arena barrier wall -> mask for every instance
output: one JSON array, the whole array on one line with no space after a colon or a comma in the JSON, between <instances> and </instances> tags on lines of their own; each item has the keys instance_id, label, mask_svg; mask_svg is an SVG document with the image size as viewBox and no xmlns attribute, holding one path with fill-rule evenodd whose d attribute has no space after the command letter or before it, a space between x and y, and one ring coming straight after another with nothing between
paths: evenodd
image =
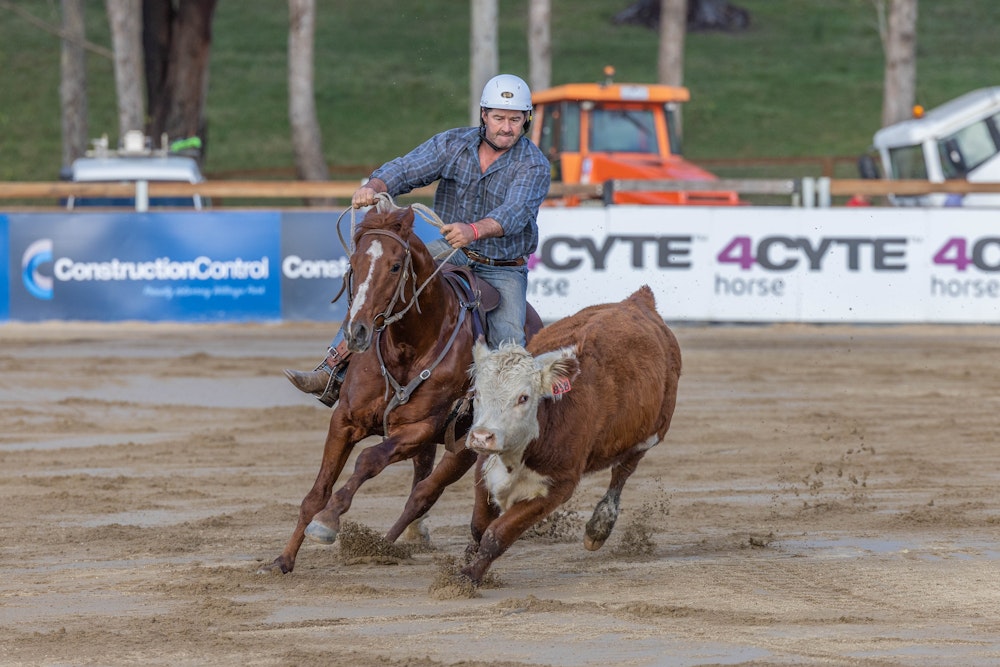
<instances>
[{"instance_id":1,"label":"arena barrier wall","mask_svg":"<svg viewBox=\"0 0 1000 667\"><path fill-rule=\"evenodd\" d=\"M546 208L539 215L539 249L529 260L529 299L546 321L561 318L591 304L620 300L645 283L654 289L661 314L669 321L858 323L1000 323L1000 240L995 211L961 209L812 209L761 207L729 208L598 206L568 209ZM8 270L0 276L0 321L83 320L216 321L343 320L347 299L331 303L341 286L348 262L335 228L342 211L263 211L128 213L0 213L0 255L8 258ZM418 232L427 240L438 231L423 221ZM349 223L342 221L344 236L349 237Z\"/></svg>"}]
</instances>

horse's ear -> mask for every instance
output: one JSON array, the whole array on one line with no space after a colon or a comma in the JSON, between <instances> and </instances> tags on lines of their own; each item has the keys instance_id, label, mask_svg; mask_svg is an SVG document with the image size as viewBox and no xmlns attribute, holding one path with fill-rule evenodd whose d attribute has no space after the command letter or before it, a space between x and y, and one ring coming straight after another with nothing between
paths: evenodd
<instances>
[{"instance_id":1,"label":"horse's ear","mask_svg":"<svg viewBox=\"0 0 1000 667\"><path fill-rule=\"evenodd\" d=\"M410 236L413 230L415 215L412 206L409 206L404 209L401 209L399 220L400 220L400 236L406 238Z\"/></svg>"}]
</instances>

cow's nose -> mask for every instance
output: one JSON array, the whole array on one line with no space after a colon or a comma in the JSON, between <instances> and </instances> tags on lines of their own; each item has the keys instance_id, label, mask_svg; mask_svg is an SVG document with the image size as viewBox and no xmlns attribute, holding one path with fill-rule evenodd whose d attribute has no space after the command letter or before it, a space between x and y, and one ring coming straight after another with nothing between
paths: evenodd
<instances>
[{"instance_id":1,"label":"cow's nose","mask_svg":"<svg viewBox=\"0 0 1000 667\"><path fill-rule=\"evenodd\" d=\"M496 435L491 431L484 429L473 429L469 434L466 444L467 448L480 453L493 453L498 452Z\"/></svg>"}]
</instances>

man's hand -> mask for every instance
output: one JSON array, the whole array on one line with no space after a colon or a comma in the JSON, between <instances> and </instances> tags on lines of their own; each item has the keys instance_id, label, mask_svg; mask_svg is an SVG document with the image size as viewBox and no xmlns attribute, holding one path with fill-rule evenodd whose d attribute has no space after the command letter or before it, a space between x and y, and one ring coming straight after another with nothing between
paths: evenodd
<instances>
[{"instance_id":1,"label":"man's hand","mask_svg":"<svg viewBox=\"0 0 1000 667\"><path fill-rule=\"evenodd\" d=\"M376 195L381 192L387 192L386 184L378 178L371 178L368 182L357 189L352 197L352 206L356 209L374 205L376 201Z\"/></svg>"},{"instance_id":2,"label":"man's hand","mask_svg":"<svg viewBox=\"0 0 1000 667\"><path fill-rule=\"evenodd\" d=\"M444 225L439 229L442 235L452 248L457 249L467 246L477 238L476 231L471 224L465 223L454 223Z\"/></svg>"}]
</instances>

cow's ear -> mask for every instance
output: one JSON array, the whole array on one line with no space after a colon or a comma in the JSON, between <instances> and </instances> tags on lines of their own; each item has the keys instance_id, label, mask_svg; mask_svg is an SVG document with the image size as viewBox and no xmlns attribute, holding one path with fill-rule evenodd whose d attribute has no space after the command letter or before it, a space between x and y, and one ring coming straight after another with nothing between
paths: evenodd
<instances>
[{"instance_id":1,"label":"cow's ear","mask_svg":"<svg viewBox=\"0 0 1000 667\"><path fill-rule=\"evenodd\" d=\"M483 361L487 358L490 352L488 345L485 342L484 337L480 335L477 339L473 346L472 353L474 366L473 367L473 371L476 366L480 366Z\"/></svg>"},{"instance_id":2,"label":"cow's ear","mask_svg":"<svg viewBox=\"0 0 1000 667\"><path fill-rule=\"evenodd\" d=\"M580 369L575 347L567 347L539 355L536 359L536 364L540 370L541 392L542 398L559 398L572 389L572 382L579 375Z\"/></svg>"}]
</instances>

